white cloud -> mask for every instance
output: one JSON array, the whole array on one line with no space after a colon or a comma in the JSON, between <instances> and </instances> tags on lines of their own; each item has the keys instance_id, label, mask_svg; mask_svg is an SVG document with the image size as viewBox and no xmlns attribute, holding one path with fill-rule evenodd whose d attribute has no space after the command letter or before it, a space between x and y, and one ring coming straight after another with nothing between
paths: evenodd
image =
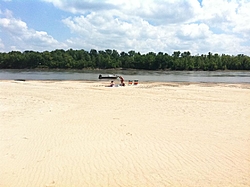
<instances>
[{"instance_id":1,"label":"white cloud","mask_svg":"<svg viewBox=\"0 0 250 187\"><path fill-rule=\"evenodd\" d=\"M199 20L203 21L211 27L218 28L220 29L224 32L233 32L231 31L241 34L246 34L249 36L250 31L250 27L248 23L250 22L250 1L242 0L233 0L229 1L225 0L203 0L202 7L202 12L201 19Z\"/></svg>"},{"instance_id":2,"label":"white cloud","mask_svg":"<svg viewBox=\"0 0 250 187\"><path fill-rule=\"evenodd\" d=\"M135 0L102 0L104 1L96 0L87 0L83 1L75 0L43 0L43 1L51 3L56 7L65 11L77 14L78 13L86 15L90 12L103 12L115 10L116 13L122 12L124 16L128 17L133 16L137 16L149 22L154 22L154 24L163 24L184 22L189 20L199 13L200 9L199 1L195 0L184 1L182 0Z\"/></svg>"},{"instance_id":3,"label":"white cloud","mask_svg":"<svg viewBox=\"0 0 250 187\"><path fill-rule=\"evenodd\" d=\"M204 39L210 36L212 33L209 29L208 25L202 23L200 24L186 24L180 25L180 27L177 33L179 38L186 40L195 40Z\"/></svg>"},{"instance_id":4,"label":"white cloud","mask_svg":"<svg viewBox=\"0 0 250 187\"><path fill-rule=\"evenodd\" d=\"M239 34L241 34L248 38L250 37L250 24L249 26L250 20L250 0L249 2L245 2L245 3L240 5L237 10L237 14L234 18L233 23L233 31Z\"/></svg>"},{"instance_id":5,"label":"white cloud","mask_svg":"<svg viewBox=\"0 0 250 187\"><path fill-rule=\"evenodd\" d=\"M69 12L74 13L80 13L85 14L86 12L93 11L107 10L116 9L115 5L111 4L108 2L104 0L103 1L97 0L87 0L83 1L79 0L43 0L44 2L48 2L53 4L56 7Z\"/></svg>"},{"instance_id":6,"label":"white cloud","mask_svg":"<svg viewBox=\"0 0 250 187\"><path fill-rule=\"evenodd\" d=\"M26 23L19 19L14 18L11 11L2 12L3 18L0 18L0 25L2 32L8 33L11 37L12 42L11 45L20 48L24 46L27 48L39 49L72 48L82 48L88 50L92 48L103 50L108 48L123 51L135 50L144 53L151 51L156 52L161 51L171 53L175 50L189 50L192 54L213 52L234 54L241 53L250 55L250 43L249 39L250 35L250 0L203 0L201 4L196 0L190 0L186 1L180 0L85 0L40 0L51 4L60 9L72 14L70 18L63 15L62 23L68 28L72 35L68 36L65 42L56 40L46 32L46 28L42 31L37 31L28 27ZM6 45L5 40L1 41Z\"/></svg>"},{"instance_id":7,"label":"white cloud","mask_svg":"<svg viewBox=\"0 0 250 187\"><path fill-rule=\"evenodd\" d=\"M249 54L249 46L241 47L241 44L248 42L247 37L249 37L250 26L246 24L250 22L250 16L249 12L250 6L248 1L240 0L203 0L200 6L199 0L191 0L187 1L179 0L118 0L106 0L102 1L94 0L89 0L81 1L75 0L71 1L55 0L44 0L50 2L60 9L76 14L76 15L62 20L65 25L69 28L71 32L77 35L77 37L68 39L68 44L80 48L92 48L101 49L112 48L120 50L128 50L132 49L143 53L151 51L157 52L162 51L170 53L174 50L188 50L194 53L202 53L213 52L234 54L239 52Z\"/></svg>"},{"instance_id":8,"label":"white cloud","mask_svg":"<svg viewBox=\"0 0 250 187\"><path fill-rule=\"evenodd\" d=\"M63 23L69 27L73 33L77 33L81 40L82 44L90 45L96 48L114 48L120 50L127 49L131 49L140 50L140 52L146 52L150 50L155 51L154 47L160 51L160 47L164 47L166 41L170 41L171 38L174 34L171 27L156 27L150 24L146 21L138 17L133 17L129 20L120 19L119 17L114 18L108 14L92 13L86 16L82 16L71 18L64 19ZM71 42L75 41L79 42L79 38L76 40L72 39ZM158 32L160 28L161 32ZM165 39L162 42L161 39Z\"/></svg>"},{"instance_id":9,"label":"white cloud","mask_svg":"<svg viewBox=\"0 0 250 187\"><path fill-rule=\"evenodd\" d=\"M226 22L230 23L236 14L236 12L235 12L239 4L234 1L220 0L203 0L202 3L202 15L201 20L210 21L211 24L220 24L222 22ZM220 25L216 25L218 26Z\"/></svg>"},{"instance_id":10,"label":"white cloud","mask_svg":"<svg viewBox=\"0 0 250 187\"><path fill-rule=\"evenodd\" d=\"M28 28L27 24L21 20L16 18L12 16L12 12L8 10L1 14L5 17L0 18L0 25L1 31L5 33L4 34L9 36L8 44L12 47L10 47L13 51L13 49L17 50L21 50L21 51L30 49L31 50L37 50L39 51L57 48L62 47L66 47L66 45L59 42L54 39L54 38L43 31L36 31L32 29Z\"/></svg>"}]
</instances>

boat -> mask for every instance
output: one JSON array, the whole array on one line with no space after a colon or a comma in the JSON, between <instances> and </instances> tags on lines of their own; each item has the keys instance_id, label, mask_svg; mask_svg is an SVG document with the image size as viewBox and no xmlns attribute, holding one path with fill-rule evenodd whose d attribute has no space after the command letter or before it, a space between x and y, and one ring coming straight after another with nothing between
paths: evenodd
<instances>
[{"instance_id":1,"label":"boat","mask_svg":"<svg viewBox=\"0 0 250 187\"><path fill-rule=\"evenodd\" d=\"M98 78L101 79L116 79L120 76L114 75L102 75L100 74Z\"/></svg>"}]
</instances>

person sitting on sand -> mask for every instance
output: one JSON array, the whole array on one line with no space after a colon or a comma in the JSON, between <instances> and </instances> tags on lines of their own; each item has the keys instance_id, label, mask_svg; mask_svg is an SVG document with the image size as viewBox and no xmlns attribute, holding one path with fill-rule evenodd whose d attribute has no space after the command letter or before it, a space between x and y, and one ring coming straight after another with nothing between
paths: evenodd
<instances>
[{"instance_id":1,"label":"person sitting on sand","mask_svg":"<svg viewBox=\"0 0 250 187\"><path fill-rule=\"evenodd\" d=\"M115 86L114 81L111 81L110 85L107 87L114 87Z\"/></svg>"}]
</instances>

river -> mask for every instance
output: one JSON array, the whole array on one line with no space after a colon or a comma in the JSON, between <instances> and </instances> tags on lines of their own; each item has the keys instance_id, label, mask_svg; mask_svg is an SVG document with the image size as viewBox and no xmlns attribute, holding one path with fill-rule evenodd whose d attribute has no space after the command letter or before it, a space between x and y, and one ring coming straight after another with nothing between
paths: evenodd
<instances>
[{"instance_id":1,"label":"river","mask_svg":"<svg viewBox=\"0 0 250 187\"><path fill-rule=\"evenodd\" d=\"M125 80L136 80L148 82L204 82L227 83L250 83L250 71L155 71L133 70L79 70L81 71L65 70L61 71L57 70L50 71L38 70L5 70L1 69L0 72L0 80L14 80L18 79L29 80L71 80L94 81L99 81L98 78L99 74L105 75L112 74L119 75L123 76Z\"/></svg>"}]
</instances>

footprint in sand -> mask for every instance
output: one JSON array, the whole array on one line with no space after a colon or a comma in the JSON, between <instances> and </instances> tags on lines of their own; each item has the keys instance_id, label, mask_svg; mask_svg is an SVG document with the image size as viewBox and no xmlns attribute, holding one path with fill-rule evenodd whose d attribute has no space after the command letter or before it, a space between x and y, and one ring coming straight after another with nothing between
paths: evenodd
<instances>
[{"instance_id":1,"label":"footprint in sand","mask_svg":"<svg viewBox=\"0 0 250 187\"><path fill-rule=\"evenodd\" d=\"M55 181L53 181L49 184L44 185L47 187L54 187L55 185Z\"/></svg>"},{"instance_id":2,"label":"footprint in sand","mask_svg":"<svg viewBox=\"0 0 250 187\"><path fill-rule=\"evenodd\" d=\"M132 136L132 134L128 132L128 133L125 134L131 136Z\"/></svg>"}]
</instances>

